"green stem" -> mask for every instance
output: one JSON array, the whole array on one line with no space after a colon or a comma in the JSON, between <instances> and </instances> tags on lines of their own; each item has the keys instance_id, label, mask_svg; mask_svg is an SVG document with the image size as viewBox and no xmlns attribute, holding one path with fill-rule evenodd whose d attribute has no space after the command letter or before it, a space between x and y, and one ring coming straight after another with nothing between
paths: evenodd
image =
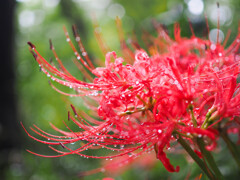
<instances>
[{"instance_id":1,"label":"green stem","mask_svg":"<svg viewBox=\"0 0 240 180\"><path fill-rule=\"evenodd\" d=\"M218 180L223 180L224 178L219 169L211 153L205 149L205 144L203 140L203 138L197 138L197 143L201 151L201 152L214 172Z\"/></svg>"},{"instance_id":2,"label":"green stem","mask_svg":"<svg viewBox=\"0 0 240 180\"><path fill-rule=\"evenodd\" d=\"M240 170L240 152L239 152L237 147L231 140L225 131L220 131L220 134L223 139L227 145L228 148L237 164Z\"/></svg>"},{"instance_id":3,"label":"green stem","mask_svg":"<svg viewBox=\"0 0 240 180\"><path fill-rule=\"evenodd\" d=\"M204 163L197 155L188 144L178 133L179 138L178 136L177 140L187 152L198 165L208 177L209 179L213 180L217 180L213 174L212 173L210 169L208 169ZM175 136L176 138L176 133Z\"/></svg>"},{"instance_id":4,"label":"green stem","mask_svg":"<svg viewBox=\"0 0 240 180\"><path fill-rule=\"evenodd\" d=\"M197 121L194 115L193 108L193 106L192 103L189 107L192 118L191 119L194 126L195 127L197 127Z\"/></svg>"}]
</instances>

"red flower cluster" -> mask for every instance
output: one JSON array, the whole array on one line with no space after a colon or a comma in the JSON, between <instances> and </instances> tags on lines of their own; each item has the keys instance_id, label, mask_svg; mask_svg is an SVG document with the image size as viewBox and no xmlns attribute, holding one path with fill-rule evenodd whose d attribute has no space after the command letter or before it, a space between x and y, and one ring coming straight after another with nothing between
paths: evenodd
<instances>
[{"instance_id":1,"label":"red flower cluster","mask_svg":"<svg viewBox=\"0 0 240 180\"><path fill-rule=\"evenodd\" d=\"M60 154L54 156L36 155L47 157L58 157L70 154L76 154L88 158L100 158L109 159L120 156L128 155L128 162L144 153L155 150L157 157L169 172L179 172L179 167L174 167L170 162L165 153L177 141L180 136L187 141L196 153L201 156L200 150L193 139L203 137L207 150L213 150L216 146L216 141L219 135L219 129L228 128L230 132L239 133L240 123L239 119L240 111L240 91L237 79L239 72L239 60L240 32L235 41L225 50L226 39L222 44L218 39L215 43L208 40L200 39L194 35L189 39L181 37L179 25L176 23L174 34L175 40L171 39L162 26L157 26L158 38L148 37L153 41L148 42L149 52L142 50L137 43L133 41L128 45L121 39L123 57L118 57L115 52L107 52L105 62L105 67L94 68L74 27L74 34L81 51L81 55L75 48L65 29L66 37L76 56L76 64L87 78L86 82L77 79L66 70L57 55L52 44L50 46L60 67L59 69L46 61L39 53L33 44L29 43L32 52L42 71L54 81L75 90L76 94L67 94L51 84L52 87L63 94L73 96L85 96L86 101L93 110L98 112L98 117L93 118L72 106L73 114L68 116L81 130L77 132L72 131L66 124L69 131L63 131L52 125L53 129L62 134L61 136L53 135L46 132L35 126L31 130L49 141L40 140L26 132L34 139L45 144L62 146L64 151L51 146L50 148ZM95 149L100 147L113 151L110 155L102 157L88 155L84 152L88 149ZM76 142L81 141L83 145L77 149L70 149L67 144ZM96 101L98 105L94 105L92 100ZM232 124L236 124L233 129Z\"/></svg>"}]
</instances>

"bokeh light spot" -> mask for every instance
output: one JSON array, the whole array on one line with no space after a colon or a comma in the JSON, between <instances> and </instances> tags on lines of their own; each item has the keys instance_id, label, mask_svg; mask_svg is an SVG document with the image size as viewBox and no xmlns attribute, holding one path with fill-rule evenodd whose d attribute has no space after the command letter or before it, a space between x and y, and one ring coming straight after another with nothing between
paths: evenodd
<instances>
[{"instance_id":1,"label":"bokeh light spot","mask_svg":"<svg viewBox=\"0 0 240 180\"><path fill-rule=\"evenodd\" d=\"M108 9L107 14L108 12L108 16L114 19L118 16L120 18L122 18L124 16L125 12L125 10L123 6L119 4L112 4Z\"/></svg>"},{"instance_id":2,"label":"bokeh light spot","mask_svg":"<svg viewBox=\"0 0 240 180\"><path fill-rule=\"evenodd\" d=\"M195 15L199 15L203 12L204 8L204 4L202 0L190 0L188 3L188 8L189 12Z\"/></svg>"},{"instance_id":3,"label":"bokeh light spot","mask_svg":"<svg viewBox=\"0 0 240 180\"><path fill-rule=\"evenodd\" d=\"M57 6L59 4L60 0L44 0L43 3L44 6L48 8L53 8Z\"/></svg>"},{"instance_id":4,"label":"bokeh light spot","mask_svg":"<svg viewBox=\"0 0 240 180\"><path fill-rule=\"evenodd\" d=\"M29 27L33 25L34 25L35 17L35 15L33 11L25 10L26 11L22 11L19 16L19 22L20 26L25 27Z\"/></svg>"},{"instance_id":5,"label":"bokeh light spot","mask_svg":"<svg viewBox=\"0 0 240 180\"><path fill-rule=\"evenodd\" d=\"M217 43L217 38L218 40L218 42L222 42L224 39L224 33L219 29L212 29L209 34L209 38L212 43Z\"/></svg>"}]
</instances>

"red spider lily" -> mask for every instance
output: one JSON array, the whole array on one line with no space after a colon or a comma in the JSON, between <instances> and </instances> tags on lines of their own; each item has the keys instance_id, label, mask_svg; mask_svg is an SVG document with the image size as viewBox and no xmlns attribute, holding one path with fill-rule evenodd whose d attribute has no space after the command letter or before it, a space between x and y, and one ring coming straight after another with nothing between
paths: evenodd
<instances>
[{"instance_id":1,"label":"red spider lily","mask_svg":"<svg viewBox=\"0 0 240 180\"><path fill-rule=\"evenodd\" d=\"M113 178L107 177L108 178L104 178L101 180L115 180Z\"/></svg>"},{"instance_id":2,"label":"red spider lily","mask_svg":"<svg viewBox=\"0 0 240 180\"><path fill-rule=\"evenodd\" d=\"M74 122L81 130L77 132L73 131L65 124L69 131L61 130L51 124L52 128L63 135L54 135L46 132L34 125L31 130L48 141L41 140L31 135L25 130L30 137L39 142L50 145L50 148L59 154L52 156L43 155L28 151L34 154L45 157L58 157L70 154L76 154L88 158L110 159L121 156L129 156L123 162L133 160L144 153L155 150L157 157L169 172L178 172L180 167L174 167L170 162L165 153L177 140L180 135L185 139L201 158L199 148L194 141L197 136L205 139L207 150L214 150L219 133L215 125L225 120L239 115L240 100L239 85L237 79L239 72L239 57L240 33L232 44L226 50L220 42L213 43L209 40L200 39L194 35L189 39L181 37L179 25L175 24L175 40L171 39L161 26L157 27L158 37L153 39L149 46L149 54L145 51L134 41L128 46L121 38L123 57L118 57L114 51L106 53L105 67L94 67L83 46L75 27L73 28L75 37L80 48L81 54L77 51L70 39L68 33L64 27L66 38L76 56L76 64L89 81L84 81L77 79L66 70L50 42L50 46L60 67L59 68L47 62L30 42L31 51L40 66L42 71L54 81L60 84L74 89L75 95L63 92L51 83L52 87L62 94L72 96L87 96L90 108L98 111L98 117L94 118L87 115L83 112L77 110L72 105L73 115L69 113L68 118ZM96 149L104 148L110 151L110 156L92 156L85 153L86 149ZM82 146L77 149L71 149L66 145L78 141L82 142ZM52 145L61 145L65 150L58 150ZM97 102L97 106L93 105L92 100ZM97 39L101 38L97 33ZM107 50L102 46L104 52ZM120 29L120 38L122 33Z\"/></svg>"}]
</instances>

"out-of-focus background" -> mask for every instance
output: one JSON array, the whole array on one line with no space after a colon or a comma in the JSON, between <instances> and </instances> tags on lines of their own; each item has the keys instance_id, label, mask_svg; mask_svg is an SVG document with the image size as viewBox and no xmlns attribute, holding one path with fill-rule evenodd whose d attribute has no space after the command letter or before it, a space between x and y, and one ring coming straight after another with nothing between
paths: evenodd
<instances>
[{"instance_id":1,"label":"out-of-focus background","mask_svg":"<svg viewBox=\"0 0 240 180\"><path fill-rule=\"evenodd\" d=\"M18 122L22 121L26 128L34 124L49 132L53 132L49 125L50 122L59 127L64 128L62 121L66 121L70 103L87 111L82 102L81 98L73 98L65 97L54 91L48 84L48 78L40 72L39 67L30 53L27 44L28 40L35 44L42 55L49 60L53 55L49 48L49 39L51 38L59 55L67 69L81 78L81 75L72 62L74 55L67 43L62 28L64 24L70 32L73 24L77 25L83 42L88 53L92 59L97 59L104 62L104 57L99 48L95 38L92 17L95 16L100 26L97 30L101 32L109 47L120 55L120 46L115 19L116 15L121 18L126 40L135 34L141 45L141 32L146 31L154 35L157 34L152 24L153 19L165 25L171 37L173 33L173 26L176 21L180 23L182 35L190 38L191 34L189 26L190 21L197 36L208 38L205 19L205 13L209 22L210 32L209 37L213 42L216 38L218 17L220 21L220 36L223 41L229 28L232 32L228 44L233 40L237 33L238 23L240 19L240 0L160 0L52 0L8 0L0 2L1 60L1 107L0 130L0 179L13 180L29 180L90 179L101 179L107 176L113 177L117 180L134 179L142 180L165 179L193 179L201 174L199 169L182 155L174 153L168 155L175 166L179 164L181 168L180 173L168 173L160 162L153 160L154 158L140 160L129 167L119 175L100 173L85 177L78 176L82 172L99 167L102 162L97 160L85 159L75 155L52 159L39 157L28 153L25 148L41 154L54 154L45 144L38 143L27 136ZM225 147L223 143L218 149L219 153L215 154L219 167L228 179L238 179L239 174L229 153L225 151ZM219 11L216 5L218 1L220 5ZM75 143L72 148L79 145ZM90 150L90 154L95 153Z\"/></svg>"}]
</instances>

